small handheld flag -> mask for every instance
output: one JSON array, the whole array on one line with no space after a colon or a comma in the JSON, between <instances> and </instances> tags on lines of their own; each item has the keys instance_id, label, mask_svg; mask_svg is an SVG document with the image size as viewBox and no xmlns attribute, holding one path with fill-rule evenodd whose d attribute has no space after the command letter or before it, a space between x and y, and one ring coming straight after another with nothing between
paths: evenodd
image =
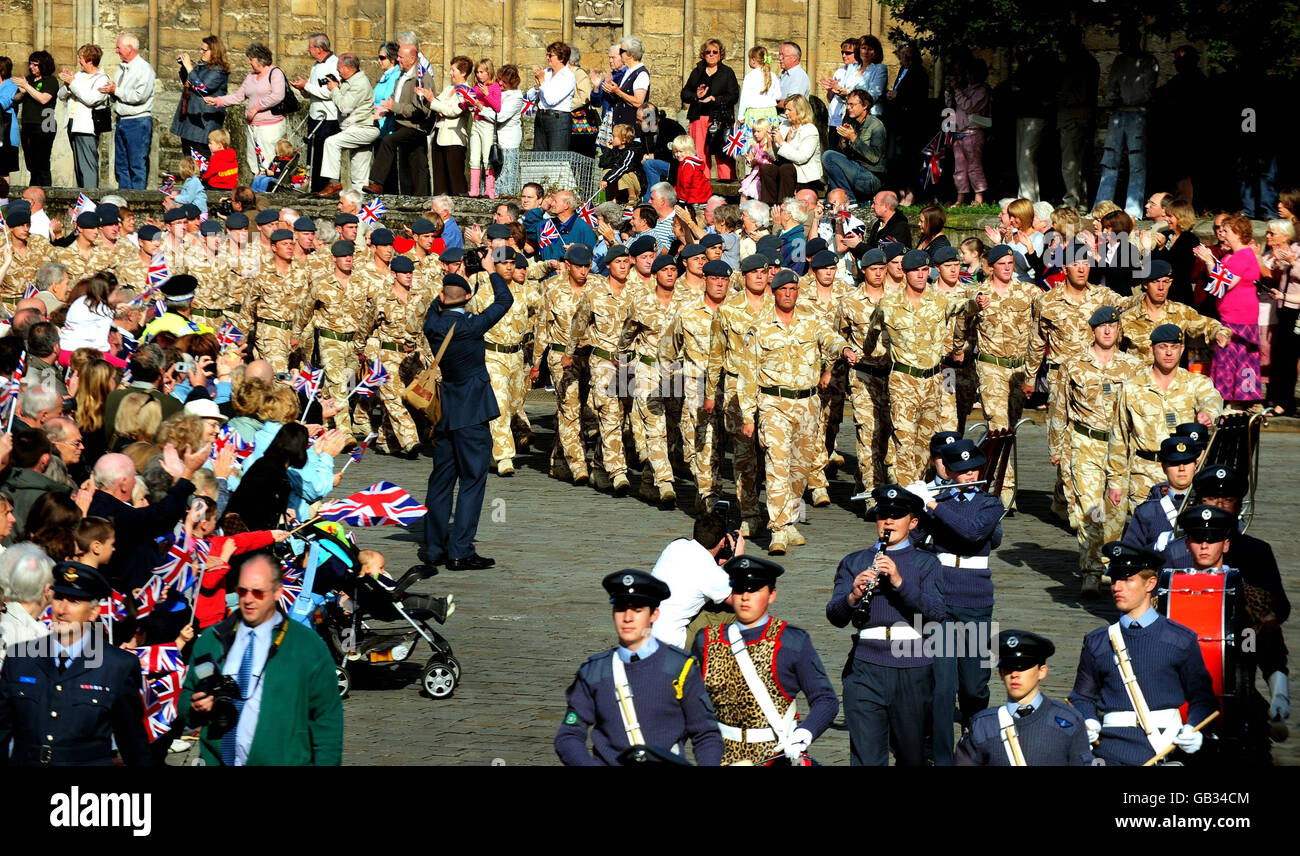
<instances>
[{"instance_id":1,"label":"small handheld flag","mask_svg":"<svg viewBox=\"0 0 1300 856\"><path fill-rule=\"evenodd\" d=\"M749 142L747 129L742 123L734 126L732 131L728 136L724 145L723 150L725 155L734 159L744 155L748 150Z\"/></svg>"},{"instance_id":2,"label":"small handheld flag","mask_svg":"<svg viewBox=\"0 0 1300 856\"><path fill-rule=\"evenodd\" d=\"M353 526L408 525L422 518L427 512L427 508L420 504L401 488L389 482L381 481L366 489L321 508L318 513L319 517Z\"/></svg>"},{"instance_id":3,"label":"small handheld flag","mask_svg":"<svg viewBox=\"0 0 1300 856\"><path fill-rule=\"evenodd\" d=\"M537 101L525 98L523 102L523 106L520 114L525 117L530 117L536 114Z\"/></svg>"},{"instance_id":4,"label":"small handheld flag","mask_svg":"<svg viewBox=\"0 0 1300 856\"><path fill-rule=\"evenodd\" d=\"M159 286L171 276L170 275L164 254L159 253L152 256L147 272L147 281L150 286Z\"/></svg>"},{"instance_id":5,"label":"small handheld flag","mask_svg":"<svg viewBox=\"0 0 1300 856\"><path fill-rule=\"evenodd\" d=\"M362 207L359 213L359 218L362 222L369 223L376 223L382 215L386 214L388 209L382 199L376 197L373 201Z\"/></svg>"},{"instance_id":6,"label":"small handheld flag","mask_svg":"<svg viewBox=\"0 0 1300 856\"><path fill-rule=\"evenodd\" d=\"M200 174L207 172L209 163L208 159L205 157L195 149L191 149L191 158L198 166Z\"/></svg>"},{"instance_id":7,"label":"small handheld flag","mask_svg":"<svg viewBox=\"0 0 1300 856\"><path fill-rule=\"evenodd\" d=\"M589 200L580 207L576 213L584 222L594 230L598 225L599 219L595 209Z\"/></svg>"},{"instance_id":8,"label":"small handheld flag","mask_svg":"<svg viewBox=\"0 0 1300 856\"><path fill-rule=\"evenodd\" d=\"M1205 285L1205 290L1214 297L1221 298L1225 296L1230 288L1236 284L1239 278L1216 260L1209 272L1209 279Z\"/></svg>"},{"instance_id":9,"label":"small handheld flag","mask_svg":"<svg viewBox=\"0 0 1300 856\"><path fill-rule=\"evenodd\" d=\"M366 374L358 383L351 392L369 398L375 390L390 379L389 373L377 357L369 367Z\"/></svg>"},{"instance_id":10,"label":"small handheld flag","mask_svg":"<svg viewBox=\"0 0 1300 856\"><path fill-rule=\"evenodd\" d=\"M544 224L539 233L539 240L540 246L544 248L556 241L562 239L553 221L547 219Z\"/></svg>"}]
</instances>

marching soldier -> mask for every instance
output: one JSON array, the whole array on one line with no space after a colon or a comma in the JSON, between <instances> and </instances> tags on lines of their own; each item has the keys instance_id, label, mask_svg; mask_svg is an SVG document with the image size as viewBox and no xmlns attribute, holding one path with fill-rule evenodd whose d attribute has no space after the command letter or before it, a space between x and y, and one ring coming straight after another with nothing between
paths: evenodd
<instances>
[{"instance_id":1,"label":"marching soldier","mask_svg":"<svg viewBox=\"0 0 1300 856\"><path fill-rule=\"evenodd\" d=\"M724 261L707 261L703 267L705 290L699 297L686 301L676 312L660 342L659 359L661 365L671 366L682 378L683 401L680 431L697 489L697 511L710 510L720 497L721 466L723 457L722 434L724 430L721 411L705 412L703 401L720 397L720 389L706 390L710 341L714 320L728 295L731 269Z\"/></svg>"},{"instance_id":2,"label":"marching soldier","mask_svg":"<svg viewBox=\"0 0 1300 856\"><path fill-rule=\"evenodd\" d=\"M785 571L780 565L765 559L741 555L730 559L723 567L729 576L735 621L700 630L693 641L692 654L701 665L705 687L709 693L723 740L722 765L745 761L761 765L783 752L790 763L801 763L810 744L830 726L839 710L838 699L808 633L769 614L777 593L776 579ZM794 698L802 691L809 705L809 716L800 722Z\"/></svg>"},{"instance_id":3,"label":"marching soldier","mask_svg":"<svg viewBox=\"0 0 1300 856\"><path fill-rule=\"evenodd\" d=\"M744 419L743 435L753 437L757 423L760 444L765 452L770 540L769 553L783 555L788 546L800 546L807 542L795 526L803 493L824 443L816 395L824 365L831 365L842 356L854 364L862 354L836 334L816 311L798 304L798 276L785 268L772 279L774 305L758 316L747 335L751 358L740 362L738 390L740 409Z\"/></svg>"},{"instance_id":4,"label":"marching soldier","mask_svg":"<svg viewBox=\"0 0 1300 856\"><path fill-rule=\"evenodd\" d=\"M370 248L363 238L360 233L360 220L355 214L342 212L335 216L333 223L336 229L336 240L351 240L354 245L354 271L364 266L365 262L369 260Z\"/></svg>"},{"instance_id":5,"label":"marching soldier","mask_svg":"<svg viewBox=\"0 0 1300 856\"><path fill-rule=\"evenodd\" d=\"M59 562L54 570L51 634L7 649L0 677L0 766L112 766L113 738L124 761L131 766L152 766L152 757L145 731L139 660L135 656L112 645L98 619L101 600L109 598L113 590L98 569L76 562Z\"/></svg>"},{"instance_id":6,"label":"marching soldier","mask_svg":"<svg viewBox=\"0 0 1300 856\"><path fill-rule=\"evenodd\" d=\"M260 252L262 266L268 266L273 263L274 251L272 236L276 231L289 231L279 229L280 210L276 208L269 208L257 212L254 218L254 224L258 233L258 247ZM355 240L355 237L347 238L340 233L340 238Z\"/></svg>"},{"instance_id":7,"label":"marching soldier","mask_svg":"<svg viewBox=\"0 0 1300 856\"><path fill-rule=\"evenodd\" d=\"M553 743L561 762L571 766L614 766L625 749L642 746L681 758L689 738L696 761L700 766L717 766L722 759L722 743L711 703L695 659L679 648L658 641L650 632L662 602L671 594L666 584L639 570L623 570L607 575L601 583L610 596L618 645L586 659L566 693L567 711ZM593 748L588 749L588 734Z\"/></svg>"},{"instance_id":8,"label":"marching soldier","mask_svg":"<svg viewBox=\"0 0 1300 856\"><path fill-rule=\"evenodd\" d=\"M1015 280L1015 251L1005 243L989 249L988 259L993 273L987 282L971 289L978 308L975 319L978 341L976 369L979 381L980 398L989 430L1011 429L1019 422L1025 403L1026 374L1024 369L1033 323L1033 306L1040 291L1032 284ZM1015 466L1007 465L1001 498L1008 512L1014 511L1012 505L1015 489Z\"/></svg>"},{"instance_id":9,"label":"marching soldier","mask_svg":"<svg viewBox=\"0 0 1300 856\"><path fill-rule=\"evenodd\" d=\"M316 245L317 226L310 217L298 217L293 224L295 243L295 262L307 268L310 280L314 283L331 275L336 268L331 255L319 251Z\"/></svg>"},{"instance_id":10,"label":"marching soldier","mask_svg":"<svg viewBox=\"0 0 1300 856\"><path fill-rule=\"evenodd\" d=\"M1202 315L1189 305L1167 299L1172 285L1172 268L1166 260L1152 260L1146 277L1141 283L1141 293L1120 301L1121 320L1127 352L1146 364L1151 358L1151 334L1158 325L1174 324L1182 328L1188 336L1214 341L1222 348L1231 340L1231 331L1215 320Z\"/></svg>"},{"instance_id":11,"label":"marching soldier","mask_svg":"<svg viewBox=\"0 0 1300 856\"><path fill-rule=\"evenodd\" d=\"M58 249L53 253L53 260L63 264L68 273L69 282L73 284L103 268L108 260L107 253L98 246L100 219L94 211L84 211L77 215L75 222L77 234L72 244Z\"/></svg>"},{"instance_id":12,"label":"marching soldier","mask_svg":"<svg viewBox=\"0 0 1300 856\"><path fill-rule=\"evenodd\" d=\"M419 437L414 421L402 397L405 388L401 371L402 363L418 350L418 339L423 338L424 312L416 303L413 288L414 264L409 258L403 256L392 259L390 279L384 286L369 294L370 298L354 334L353 348L367 364L377 358L388 373L390 380L379 387L377 393L385 415L382 424L371 428L379 435L376 441L376 449L413 460L418 455ZM355 280L348 285L356 288ZM391 429L391 437L384 427ZM372 338L377 348L371 345Z\"/></svg>"},{"instance_id":13,"label":"marching soldier","mask_svg":"<svg viewBox=\"0 0 1300 856\"><path fill-rule=\"evenodd\" d=\"M1173 537L1179 511L1186 503L1187 493L1191 488L1199 456L1199 448L1193 440L1176 434L1162 441L1159 453L1159 460L1167 480L1154 486L1148 498L1134 509L1132 517L1126 526L1122 540L1126 543L1160 552L1166 548Z\"/></svg>"},{"instance_id":14,"label":"marching soldier","mask_svg":"<svg viewBox=\"0 0 1300 856\"><path fill-rule=\"evenodd\" d=\"M1002 541L1001 519L1006 511L1001 501L975 484L986 459L972 440L958 439L941 447L946 479L936 488L918 484L907 488L924 502L913 540L936 554L942 571L938 582L946 611L942 651L934 662L933 756L936 766L950 766L953 762L954 699L964 732L974 715L988 706L990 669L983 665L987 640L991 640L994 591L989 564L991 553Z\"/></svg>"},{"instance_id":15,"label":"marching soldier","mask_svg":"<svg viewBox=\"0 0 1300 856\"><path fill-rule=\"evenodd\" d=\"M1158 553L1112 541L1104 546L1115 605L1122 614L1116 623L1090 632L1085 638L1069 702L1084 718L1090 742L1096 743L1095 755L1109 764L1140 765L1172 745L1191 755L1201 748L1203 736L1192 727L1219 709L1210 677L1203 661L1195 632L1160 615L1152 605L1163 559ZM1188 704L1186 725L1178 708Z\"/></svg>"},{"instance_id":16,"label":"marching soldier","mask_svg":"<svg viewBox=\"0 0 1300 856\"><path fill-rule=\"evenodd\" d=\"M632 241L628 246L628 250L633 260L633 269L629 276L629 284L634 286L638 290L653 290L655 285L652 267L658 254L656 244L653 236L646 234Z\"/></svg>"},{"instance_id":17,"label":"marching soldier","mask_svg":"<svg viewBox=\"0 0 1300 856\"><path fill-rule=\"evenodd\" d=\"M975 357L977 346L977 327L967 313L953 316L954 341L962 343L962 358L958 359L953 355L945 355L943 362L944 387L951 385L953 394L949 394L946 388L943 399L944 410L940 424L956 426L957 432L964 432L966 421L978 396L979 385L977 372L978 362ZM960 257L955 247L945 246L935 250L930 260L939 274L933 285L936 291L955 301L967 299L966 288L961 284Z\"/></svg>"},{"instance_id":18,"label":"marching soldier","mask_svg":"<svg viewBox=\"0 0 1300 856\"><path fill-rule=\"evenodd\" d=\"M215 220L208 220L200 225L200 241L190 249L185 268L198 282L190 312L191 316L200 319L214 330L220 327L230 302L229 272L221 251L224 242L221 224Z\"/></svg>"},{"instance_id":19,"label":"marching soldier","mask_svg":"<svg viewBox=\"0 0 1300 856\"><path fill-rule=\"evenodd\" d=\"M160 252L162 233L157 226L146 224L140 228L137 234L138 245L134 259L119 264L116 270L116 274L120 286L134 289L141 294L149 289L148 280L148 271L154 256Z\"/></svg>"},{"instance_id":20,"label":"marching soldier","mask_svg":"<svg viewBox=\"0 0 1300 856\"><path fill-rule=\"evenodd\" d=\"M880 246L886 260L885 281L885 288L887 292L894 293L906 289L905 271L903 267L903 257L908 251L906 247L899 242L887 242Z\"/></svg>"},{"instance_id":21,"label":"marching soldier","mask_svg":"<svg viewBox=\"0 0 1300 856\"><path fill-rule=\"evenodd\" d=\"M319 341L320 362L324 372L321 397L335 399L343 408L335 415L335 425L338 430L353 434L358 433L351 420L348 383L357 362L354 344L358 327L367 306L374 299L366 281L353 275L354 263L354 246L352 242L340 240L332 244L333 271L314 283L311 311L311 321Z\"/></svg>"},{"instance_id":22,"label":"marching soldier","mask_svg":"<svg viewBox=\"0 0 1300 856\"><path fill-rule=\"evenodd\" d=\"M422 217L415 219L410 228L414 241L410 253L415 265L415 282L420 289L434 295L440 293L441 278L444 272L442 266L433 250L433 245L438 236L438 230L434 223L426 218ZM492 228L499 224L493 224L487 228L492 234L485 235L489 241L502 236ZM505 236L508 238L508 229Z\"/></svg>"},{"instance_id":23,"label":"marching soldier","mask_svg":"<svg viewBox=\"0 0 1300 856\"><path fill-rule=\"evenodd\" d=\"M585 291L585 286L590 275L591 250L583 244L570 244L565 255L565 276L552 278L543 284L543 293L537 325L536 354L546 352L551 380L554 387L557 409L557 436L551 453L550 472L552 477L564 479L571 475L574 485L587 485L589 478L580 422L585 388L588 382L588 363L585 355L575 353L578 345L570 339L574 317Z\"/></svg>"},{"instance_id":24,"label":"marching soldier","mask_svg":"<svg viewBox=\"0 0 1300 856\"><path fill-rule=\"evenodd\" d=\"M744 434L744 425L753 423L753 411L743 411L738 393L738 379L742 364L751 356L746 336L758 317L774 304L768 286L768 258L756 253L744 258L741 263L744 290L729 297L717 312L710 335L710 350L706 390L712 395L721 390L722 399L705 398L704 411L713 414L720 403L726 431L732 442L737 495L742 517L741 533L748 536L756 534L761 525L759 500L757 444L751 434Z\"/></svg>"},{"instance_id":25,"label":"marching soldier","mask_svg":"<svg viewBox=\"0 0 1300 856\"><path fill-rule=\"evenodd\" d=\"M864 353L865 357L851 367L848 380L856 434L856 452L858 459L858 471L855 475L855 491L859 492L887 481L885 462L891 428L888 392L891 366L886 342L882 337L871 352L865 349L869 325L876 308L884 297L885 259L882 250L872 249L863 254L859 263L863 279L861 284L842 298L834 327L844 339Z\"/></svg>"},{"instance_id":26,"label":"marching soldier","mask_svg":"<svg viewBox=\"0 0 1300 856\"><path fill-rule=\"evenodd\" d=\"M674 508L676 500L672 467L669 457L666 412L673 390L665 388L664 377L658 362L659 344L673 317L689 296L676 290L678 268L673 256L660 255L653 261L654 290L639 290L630 296L623 328L616 349L620 353L631 351L639 364L635 366L635 407L644 425L647 459L642 471L641 497L656 502L664 509Z\"/></svg>"},{"instance_id":27,"label":"marching soldier","mask_svg":"<svg viewBox=\"0 0 1300 856\"><path fill-rule=\"evenodd\" d=\"M871 491L875 506L868 516L874 516L879 540L876 546L847 555L837 567L832 596L826 607L827 619L838 628L852 623L855 629L854 643L843 673L843 703L845 723L850 732L851 766L887 766L891 747L898 766L924 765L924 732L933 697L933 659L925 653L919 628L923 622L940 621L946 611L938 587L940 567L934 555L916 548L910 537L923 507L920 498L896 484L885 484Z\"/></svg>"},{"instance_id":28,"label":"marching soldier","mask_svg":"<svg viewBox=\"0 0 1300 856\"><path fill-rule=\"evenodd\" d=\"M1145 499L1162 475L1157 460L1159 445L1178 424L1194 420L1205 425L1213 424L1223 410L1223 400L1208 377L1191 373L1179 366L1184 347L1184 332L1174 324L1163 324L1152 332L1153 362L1151 369L1123 386L1115 408L1108 444L1107 486L1110 501L1123 512L1136 506ZM1121 506L1127 493L1128 504Z\"/></svg>"},{"instance_id":29,"label":"marching soldier","mask_svg":"<svg viewBox=\"0 0 1300 856\"><path fill-rule=\"evenodd\" d=\"M1089 321L1100 306L1117 304L1119 297L1110 289L1089 283L1092 261L1089 249L1077 239L1066 248L1062 259L1066 279L1063 284L1039 295L1035 302L1024 390L1026 396L1033 395L1033 385L1046 362L1048 390L1059 389L1058 372L1063 360L1082 355L1095 339ZM1053 504L1053 512L1068 521L1073 530L1080 525L1067 501L1073 490L1067 485L1071 476L1068 459L1057 463L1057 475ZM1063 448L1067 445L1062 438L1068 427L1050 416L1051 403L1049 398L1048 439L1049 449Z\"/></svg>"},{"instance_id":30,"label":"marching soldier","mask_svg":"<svg viewBox=\"0 0 1300 856\"><path fill-rule=\"evenodd\" d=\"M1070 519L1077 521L1077 534L1080 546L1079 565L1082 578L1080 593L1083 597L1099 596L1102 571L1101 546L1117 538L1123 521L1123 510L1106 501L1108 442L1120 391L1138 378L1142 366L1134 357L1117 350L1119 313L1114 306L1102 305L1095 310L1089 320L1093 333L1093 345L1077 356L1065 360L1060 370L1054 373L1058 387L1049 397L1057 421L1069 427L1053 436L1057 445L1048 447L1053 467L1070 470L1072 477L1069 482Z\"/></svg>"},{"instance_id":31,"label":"marching soldier","mask_svg":"<svg viewBox=\"0 0 1300 856\"><path fill-rule=\"evenodd\" d=\"M698 297L703 293L705 287L703 269L704 264L708 261L702 244L692 243L683 246L678 254L678 262L682 266L678 287L691 296Z\"/></svg>"},{"instance_id":32,"label":"marching soldier","mask_svg":"<svg viewBox=\"0 0 1300 856\"><path fill-rule=\"evenodd\" d=\"M630 400L625 391L632 376L619 351L619 343L632 294L628 280L633 260L623 245L612 245L606 253L607 277L589 276L574 314L569 339L576 347L590 350L587 357L590 376L590 404L598 422L602 464L616 496L625 496L630 487L623 438L624 417L631 408L624 405Z\"/></svg>"},{"instance_id":33,"label":"marching soldier","mask_svg":"<svg viewBox=\"0 0 1300 856\"><path fill-rule=\"evenodd\" d=\"M293 263L294 233L280 228L271 234L273 258L269 264L264 264L244 300L240 327L245 330L256 329L256 354L258 358L267 360L276 372L288 371L290 355L300 344L307 313L310 309L310 287L305 270Z\"/></svg>"},{"instance_id":34,"label":"marching soldier","mask_svg":"<svg viewBox=\"0 0 1300 856\"><path fill-rule=\"evenodd\" d=\"M0 299L4 303L7 313L11 315L22 298L27 285L35 281L37 268L44 262L54 260L54 249L46 238L40 235L33 235L30 230L30 207L15 202L9 206L5 214L8 227L8 244L12 251L12 260L0 285Z\"/></svg>"},{"instance_id":35,"label":"marching soldier","mask_svg":"<svg viewBox=\"0 0 1300 856\"><path fill-rule=\"evenodd\" d=\"M812 490L812 503L814 507L824 507L830 504L828 479L825 470L828 465L839 466L844 464L844 459L834 448L843 416L847 381L848 363L837 359L825 366L823 376L829 372L829 384L818 386L820 428L823 444L810 467L808 488ZM812 309L828 330L834 330L840 302L851 289L836 278L838 260L834 253L824 248L810 255L809 269L800 282L799 299L802 304ZM824 243L819 238L809 244Z\"/></svg>"},{"instance_id":36,"label":"marching soldier","mask_svg":"<svg viewBox=\"0 0 1300 856\"><path fill-rule=\"evenodd\" d=\"M888 462L894 481L906 484L919 481L924 473L926 443L939 427L943 393L941 363L943 355L959 351L962 343L953 341L950 319L962 307L928 287L928 256L921 250L907 252L903 260L907 284L905 289L885 295L873 313L864 347L869 351L874 349L881 333L886 333L892 368L889 383L893 443Z\"/></svg>"},{"instance_id":37,"label":"marching soldier","mask_svg":"<svg viewBox=\"0 0 1300 856\"><path fill-rule=\"evenodd\" d=\"M116 271L119 265L134 260L138 249L131 241L120 238L122 225L120 209L112 203L102 203L94 210L100 221L98 246L102 253L103 265L101 269Z\"/></svg>"},{"instance_id":38,"label":"marching soldier","mask_svg":"<svg viewBox=\"0 0 1300 856\"><path fill-rule=\"evenodd\" d=\"M1039 690L1040 683L1048 674L1047 660L1055 651L1053 643L1043 636L1021 630L1005 630L998 635L999 655L997 666L1007 691L1008 701L996 709L980 711L972 720L970 729L956 749L956 765L961 766L1091 766L1094 760L1082 717L1069 705L1049 698Z\"/></svg>"},{"instance_id":39,"label":"marching soldier","mask_svg":"<svg viewBox=\"0 0 1300 856\"><path fill-rule=\"evenodd\" d=\"M243 313L243 303L250 296L253 283L260 270L261 258L260 249L249 241L249 222L247 216L240 212L234 212L226 217L227 240L223 245L223 255L228 273L227 280L229 291L224 319L239 326ZM140 236L147 230L147 226L140 229ZM242 327L245 332L250 328Z\"/></svg>"}]
</instances>

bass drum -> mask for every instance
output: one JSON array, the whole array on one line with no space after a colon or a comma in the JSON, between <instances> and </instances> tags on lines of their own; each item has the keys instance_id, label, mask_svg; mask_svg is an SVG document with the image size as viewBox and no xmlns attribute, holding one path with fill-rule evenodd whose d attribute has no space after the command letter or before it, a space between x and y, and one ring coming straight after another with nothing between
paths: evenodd
<instances>
[{"instance_id":1,"label":"bass drum","mask_svg":"<svg viewBox=\"0 0 1300 856\"><path fill-rule=\"evenodd\" d=\"M1161 572L1157 590L1159 611L1169 619L1190 628L1196 633L1201 653L1220 703L1221 715L1230 716L1238 696L1241 665L1241 636L1245 621L1244 594L1237 570L1199 572L1189 569L1172 569ZM1185 720L1187 712L1185 704L1181 710Z\"/></svg>"}]
</instances>

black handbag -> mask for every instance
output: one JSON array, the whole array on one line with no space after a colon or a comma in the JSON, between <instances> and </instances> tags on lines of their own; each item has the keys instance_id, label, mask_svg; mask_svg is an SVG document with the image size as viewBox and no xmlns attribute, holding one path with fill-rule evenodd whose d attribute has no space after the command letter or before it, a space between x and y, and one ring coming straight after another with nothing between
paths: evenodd
<instances>
[{"instance_id":1,"label":"black handbag","mask_svg":"<svg viewBox=\"0 0 1300 856\"><path fill-rule=\"evenodd\" d=\"M732 125L728 117L714 114L710 119L710 123L706 135L706 146L708 151L716 155L721 154L726 146L727 139L732 129ZM697 152L700 157L704 156L705 152Z\"/></svg>"},{"instance_id":2,"label":"black handbag","mask_svg":"<svg viewBox=\"0 0 1300 856\"><path fill-rule=\"evenodd\" d=\"M112 117L111 108L106 106L92 109L93 132L97 135L112 132Z\"/></svg>"},{"instance_id":3,"label":"black handbag","mask_svg":"<svg viewBox=\"0 0 1300 856\"><path fill-rule=\"evenodd\" d=\"M285 116L291 115L297 112L300 106L292 88L289 84L286 76L282 70L277 67L273 67L272 74L276 71L280 71L281 75L285 78L284 95L283 99L278 103L267 108L272 115Z\"/></svg>"},{"instance_id":4,"label":"black handbag","mask_svg":"<svg viewBox=\"0 0 1300 856\"><path fill-rule=\"evenodd\" d=\"M495 141L490 146L487 159L489 168L495 173L499 175L503 169L504 165L504 158L502 150Z\"/></svg>"}]
</instances>

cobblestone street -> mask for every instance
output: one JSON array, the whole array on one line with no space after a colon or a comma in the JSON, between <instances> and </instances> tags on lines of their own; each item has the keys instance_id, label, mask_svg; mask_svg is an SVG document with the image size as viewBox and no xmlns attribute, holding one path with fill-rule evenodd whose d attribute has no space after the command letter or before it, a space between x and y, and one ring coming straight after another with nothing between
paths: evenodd
<instances>
[{"instance_id":1,"label":"cobblestone street","mask_svg":"<svg viewBox=\"0 0 1300 856\"><path fill-rule=\"evenodd\" d=\"M665 512L631 497L621 498L550 479L544 474L554 423L550 395L534 391L527 406L541 450L516 459L517 475L509 480L490 475L478 543L480 553L497 561L489 571L443 573L416 586L418 592L455 595L457 610L442 630L462 666L462 681L452 698L438 701L422 696L418 683L428 648L421 646L410 664L355 667L351 695L345 702L345 764L558 764L551 741L564 713L564 691L583 659L614 644L609 609L599 582L606 573L628 566L649 570L668 540L691 534L691 518L682 510ZM994 617L1003 626L1046 633L1058 646L1044 689L1062 699L1072 685L1080 644L1085 633L1117 617L1109 600L1079 601L1076 537L1049 515L1051 477L1042 425L1021 428L1019 514L1004 521L1004 539L992 562L997 595ZM780 560L786 569L773 613L810 631L837 691L850 638L827 622L824 610L839 559L875 540L857 504L851 503L852 478L842 471L832 480L832 507L808 510L807 543ZM1285 485L1300 463L1300 435L1272 429L1263 436L1257 513L1250 532L1273 544L1291 600L1300 598L1299 550L1293 528L1300 502ZM349 469L338 495L345 495L384 477L423 500L430 459L408 462L368 454L362 463ZM361 546L383 550L395 577L416 561L417 534L394 527L356 530ZM841 716L813 748L813 755L824 764L848 764L848 737ZM1274 746L1274 763L1295 765L1300 758L1300 736ZM838 448L852 461L852 422L843 423ZM679 505L690 509L695 493L679 479ZM993 700L1004 697L994 673Z\"/></svg>"}]
</instances>

